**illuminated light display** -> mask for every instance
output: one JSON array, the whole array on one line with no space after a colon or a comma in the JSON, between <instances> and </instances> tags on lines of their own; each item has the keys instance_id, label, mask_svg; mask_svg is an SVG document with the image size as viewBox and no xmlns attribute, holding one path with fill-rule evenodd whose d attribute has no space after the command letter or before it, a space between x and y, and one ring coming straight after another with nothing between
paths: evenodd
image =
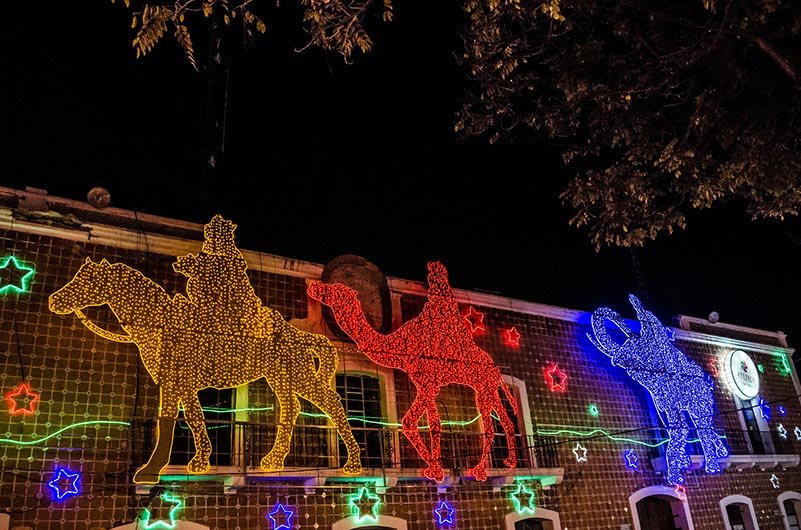
<instances>
[{"instance_id":1,"label":"illuminated light display","mask_svg":"<svg viewBox=\"0 0 801 530\"><path fill-rule=\"evenodd\" d=\"M599 415L599 410L597 404L594 403L590 403L588 407L588 414L592 417L598 417Z\"/></svg>"},{"instance_id":2,"label":"illuminated light display","mask_svg":"<svg viewBox=\"0 0 801 530\"><path fill-rule=\"evenodd\" d=\"M788 432L784 426L780 423L777 428L778 433L781 438L786 440L788 437Z\"/></svg>"},{"instance_id":3,"label":"illuminated light display","mask_svg":"<svg viewBox=\"0 0 801 530\"><path fill-rule=\"evenodd\" d=\"M91 421L79 422L71 424L43 437L38 437L34 440L24 441L16 440L5 438L0 438L0 444L6 444L23 446L36 445L41 444L57 436L66 431L83 426L108 424L113 425L130 426L130 423L126 422L116 421L97 420Z\"/></svg>"},{"instance_id":4,"label":"illuminated light display","mask_svg":"<svg viewBox=\"0 0 801 530\"><path fill-rule=\"evenodd\" d=\"M685 502L687 498L685 486L678 484L674 486L674 490L679 499Z\"/></svg>"},{"instance_id":5,"label":"illuminated light display","mask_svg":"<svg viewBox=\"0 0 801 530\"><path fill-rule=\"evenodd\" d=\"M666 326L664 329L668 341L673 342L675 341L675 331L671 328Z\"/></svg>"},{"instance_id":6,"label":"illuminated light display","mask_svg":"<svg viewBox=\"0 0 801 530\"><path fill-rule=\"evenodd\" d=\"M565 392L567 389L568 374L558 368L558 364L554 363L550 363L544 370L546 384L547 384L550 391L555 392Z\"/></svg>"},{"instance_id":7,"label":"illuminated light display","mask_svg":"<svg viewBox=\"0 0 801 530\"><path fill-rule=\"evenodd\" d=\"M755 398L758 394L760 385L758 371L754 362L743 350L733 350L728 353L722 362L724 378L729 389L739 398L743 400L749 400Z\"/></svg>"},{"instance_id":8,"label":"illuminated light display","mask_svg":"<svg viewBox=\"0 0 801 530\"><path fill-rule=\"evenodd\" d=\"M759 364L758 363L757 368L760 373L764 373L764 368L763 364Z\"/></svg>"},{"instance_id":9,"label":"illuminated light display","mask_svg":"<svg viewBox=\"0 0 801 530\"><path fill-rule=\"evenodd\" d=\"M164 493L159 497L163 503L172 505L168 513L169 522L162 519L157 519L151 523L152 515L150 508L145 509L141 518L142 528L145 530L171 530L175 528L178 522L177 517L178 513L183 507L183 500L171 493Z\"/></svg>"},{"instance_id":10,"label":"illuminated light display","mask_svg":"<svg viewBox=\"0 0 801 530\"><path fill-rule=\"evenodd\" d=\"M780 486L778 477L774 474L772 474L770 478L770 480L771 484L774 489L779 489Z\"/></svg>"},{"instance_id":11,"label":"illuminated light display","mask_svg":"<svg viewBox=\"0 0 801 530\"><path fill-rule=\"evenodd\" d=\"M572 451L574 454L577 462L587 462L587 448L581 446L580 442L577 442L575 447Z\"/></svg>"},{"instance_id":12,"label":"illuminated light display","mask_svg":"<svg viewBox=\"0 0 801 530\"><path fill-rule=\"evenodd\" d=\"M470 306L467 313L463 317L467 324L471 333L475 333L479 331L485 331L484 320L484 313L479 312L472 306Z\"/></svg>"},{"instance_id":13,"label":"illuminated light display","mask_svg":"<svg viewBox=\"0 0 801 530\"><path fill-rule=\"evenodd\" d=\"M758 407L762 418L766 420L766 421L770 421L771 417L771 409L770 407L761 396L758 403Z\"/></svg>"},{"instance_id":14,"label":"illuminated light display","mask_svg":"<svg viewBox=\"0 0 801 530\"><path fill-rule=\"evenodd\" d=\"M516 512L523 514L527 512L533 514L536 510L536 492L532 490L522 482L517 484L517 489L510 493L509 497L512 501Z\"/></svg>"},{"instance_id":15,"label":"illuminated light display","mask_svg":"<svg viewBox=\"0 0 801 530\"><path fill-rule=\"evenodd\" d=\"M787 411L785 407L781 405L780 404L777 408L779 412L782 416L786 416Z\"/></svg>"},{"instance_id":16,"label":"illuminated light display","mask_svg":"<svg viewBox=\"0 0 801 530\"><path fill-rule=\"evenodd\" d=\"M31 391L28 383L22 383L15 389L6 393L5 398L9 405L9 413L13 415L21 414L26 415L35 413L35 406L41 397L38 393Z\"/></svg>"},{"instance_id":17,"label":"illuminated light display","mask_svg":"<svg viewBox=\"0 0 801 530\"><path fill-rule=\"evenodd\" d=\"M801 441L801 428L797 426L794 429L794 433L798 441Z\"/></svg>"},{"instance_id":18,"label":"illuminated light display","mask_svg":"<svg viewBox=\"0 0 801 530\"><path fill-rule=\"evenodd\" d=\"M636 454L632 449L628 449L624 454L624 461L626 466L631 469L637 470L639 465L638 462L638 458Z\"/></svg>"},{"instance_id":19,"label":"illuminated light display","mask_svg":"<svg viewBox=\"0 0 801 530\"><path fill-rule=\"evenodd\" d=\"M520 342L521 335L514 326L508 330L504 330L505 339L507 344L514 346L519 346Z\"/></svg>"},{"instance_id":20,"label":"illuminated light display","mask_svg":"<svg viewBox=\"0 0 801 530\"><path fill-rule=\"evenodd\" d=\"M72 474L69 470L62 468L58 468L56 472L56 476L50 481L47 484L53 491L56 500L61 501L66 499L79 493L79 489L80 473L76 472Z\"/></svg>"},{"instance_id":21,"label":"illuminated light display","mask_svg":"<svg viewBox=\"0 0 801 530\"><path fill-rule=\"evenodd\" d=\"M537 435L550 436L559 436L563 435L589 437L594 437L599 434L615 442L628 443L654 448L667 444L670 440L662 440L656 443L651 443L625 437L619 437L611 434L605 430L601 429L594 429L590 431L578 431L570 429L560 429L556 430L538 429L536 432ZM687 443L693 443L700 442L700 439L689 439ZM725 436L720 437L725 439Z\"/></svg>"},{"instance_id":22,"label":"illuminated light display","mask_svg":"<svg viewBox=\"0 0 801 530\"><path fill-rule=\"evenodd\" d=\"M510 468L516 467L516 456L514 427L502 402L500 391L504 393L516 415L518 410L516 401L489 353L478 346L470 332L465 327L450 285L445 267L440 262L428 262L428 298L420 315L408 321L389 335L380 334L367 321L356 291L343 284L326 284L318 281L309 283L308 292L310 297L330 307L340 328L351 338L365 355L378 365L405 371L416 389L416 397L402 420L402 431L428 466L424 471L425 476L439 483L444 477L440 457L441 421L436 406L436 398L441 388L450 384L469 386L474 390L476 403L483 427L483 445L479 462L469 472L479 481L487 480L486 467L495 433L492 415L496 415L506 436L508 455L504 462ZM425 413L430 435L430 451L420 435L419 421Z\"/></svg>"},{"instance_id":23,"label":"illuminated light display","mask_svg":"<svg viewBox=\"0 0 801 530\"><path fill-rule=\"evenodd\" d=\"M776 361L776 366L777 370L781 375L786 376L792 374L792 369L789 361L787 357L784 353L780 353L775 355Z\"/></svg>"},{"instance_id":24,"label":"illuminated light display","mask_svg":"<svg viewBox=\"0 0 801 530\"><path fill-rule=\"evenodd\" d=\"M13 256L8 256L4 258L0 258L0 295L5 295L11 293L19 294L30 291L30 282L35 272L35 269L26 265Z\"/></svg>"},{"instance_id":25,"label":"illuminated light display","mask_svg":"<svg viewBox=\"0 0 801 530\"><path fill-rule=\"evenodd\" d=\"M711 375L715 378L719 377L718 363L717 359L713 356L709 361L707 366Z\"/></svg>"},{"instance_id":26,"label":"illuminated light display","mask_svg":"<svg viewBox=\"0 0 801 530\"><path fill-rule=\"evenodd\" d=\"M136 343L144 365L160 390L155 446L148 462L134 474L134 483L155 484L169 460L175 423L181 405L194 440L195 454L186 467L189 473L207 473L210 468L211 446L197 392L205 388L233 388L265 377L274 394L280 413L274 445L260 463L262 470L281 470L289 450L294 423L300 411L298 396L310 401L333 421L347 449L348 457L342 471L348 475L361 474L360 450L347 421L340 397L331 385L339 361L337 351L328 338L299 330L291 325L275 310L262 306L249 281L246 262L234 243L235 224L216 215L204 228L205 241L201 253L178 257L173 266L175 271L188 276L186 297L180 294L171 298L162 286L125 264L86 260L72 279L49 298L49 309L58 314L74 313L88 323L81 310L89 306L109 305L125 333L99 332L96 324L89 329L107 339Z\"/></svg>"},{"instance_id":27,"label":"illuminated light display","mask_svg":"<svg viewBox=\"0 0 801 530\"><path fill-rule=\"evenodd\" d=\"M294 511L285 507L279 501L274 507L272 511L268 513L267 517L270 522L271 530L291 530L291 520L294 514Z\"/></svg>"},{"instance_id":28,"label":"illuminated light display","mask_svg":"<svg viewBox=\"0 0 801 530\"><path fill-rule=\"evenodd\" d=\"M622 367L633 380L648 390L661 421L667 429L669 440L666 451L667 479L670 484L680 484L684 482L682 471L691 465L691 460L686 450L687 438L691 427L686 416L695 424L704 454L704 468L707 473L719 473L721 469L718 459L727 457L728 452L714 428L715 404L713 383L710 377L694 362L677 349L666 333L666 329L653 313L645 309L637 297L630 294L629 300L635 310L641 325L640 334L635 334L618 313L607 307L595 309L591 317L592 335L588 335L589 340L603 353L609 357L613 365ZM618 343L606 328L606 320L613 323L625 336L624 343Z\"/></svg>"},{"instance_id":29,"label":"illuminated light display","mask_svg":"<svg viewBox=\"0 0 801 530\"><path fill-rule=\"evenodd\" d=\"M439 504L433 511L437 518L437 524L441 526L449 526L454 523L455 509L449 505L446 501L442 500Z\"/></svg>"},{"instance_id":30,"label":"illuminated light display","mask_svg":"<svg viewBox=\"0 0 801 530\"><path fill-rule=\"evenodd\" d=\"M358 493L352 495L348 498L352 513L357 519L357 523L361 524L364 520L369 519L376 523L379 516L380 497L372 492L366 487L361 487Z\"/></svg>"}]
</instances>

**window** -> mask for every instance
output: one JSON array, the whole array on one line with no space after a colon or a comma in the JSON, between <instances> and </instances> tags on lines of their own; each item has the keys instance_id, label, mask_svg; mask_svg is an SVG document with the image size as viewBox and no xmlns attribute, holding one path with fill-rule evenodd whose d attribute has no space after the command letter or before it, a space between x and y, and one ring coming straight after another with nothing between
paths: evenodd
<instances>
[{"instance_id":1,"label":"window","mask_svg":"<svg viewBox=\"0 0 801 530\"><path fill-rule=\"evenodd\" d=\"M232 466L232 424L233 416L231 412L234 391L230 389L219 390L212 388L200 390L198 395L206 421L206 427L212 447L211 466ZM183 411L181 411L174 427L174 437L170 459L170 465L186 465L194 455L195 449L192 434L187 423L183 418ZM228 412L217 412L220 410L228 410Z\"/></svg>"},{"instance_id":2,"label":"window","mask_svg":"<svg viewBox=\"0 0 801 530\"><path fill-rule=\"evenodd\" d=\"M783 492L777 499L784 522L785 530L801 530L801 494L794 492Z\"/></svg>"},{"instance_id":3,"label":"window","mask_svg":"<svg viewBox=\"0 0 801 530\"><path fill-rule=\"evenodd\" d=\"M666 486L650 486L637 491L629 497L629 504L631 511L635 530L694 530L691 516L686 499L679 496L673 489Z\"/></svg>"},{"instance_id":4,"label":"window","mask_svg":"<svg viewBox=\"0 0 801 530\"><path fill-rule=\"evenodd\" d=\"M750 498L740 495L730 495L719 502L724 523L724 530L759 530L754 511L752 502Z\"/></svg>"},{"instance_id":5,"label":"window","mask_svg":"<svg viewBox=\"0 0 801 530\"><path fill-rule=\"evenodd\" d=\"M560 518L558 512L538 507L533 515L529 514L523 515L517 512L508 513L505 517L505 526L506 530L561 530Z\"/></svg>"},{"instance_id":6,"label":"window","mask_svg":"<svg viewBox=\"0 0 801 530\"><path fill-rule=\"evenodd\" d=\"M383 424L384 418L382 411L382 394L378 377L366 375L350 374L336 374L336 389L340 396L351 426L353 434L361 449L362 466L368 468L387 467L391 466L392 441L390 433ZM339 454L340 466L344 464L347 458L347 452L343 441L339 438Z\"/></svg>"}]
</instances>

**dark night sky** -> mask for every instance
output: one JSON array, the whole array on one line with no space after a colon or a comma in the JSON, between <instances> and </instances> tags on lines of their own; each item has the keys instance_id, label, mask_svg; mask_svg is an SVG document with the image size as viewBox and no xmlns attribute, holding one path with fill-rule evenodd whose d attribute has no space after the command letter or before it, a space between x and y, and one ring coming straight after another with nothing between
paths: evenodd
<instances>
[{"instance_id":1,"label":"dark night sky","mask_svg":"<svg viewBox=\"0 0 801 530\"><path fill-rule=\"evenodd\" d=\"M241 247L324 263L342 253L359 253L390 275L423 280L427 259L443 259L456 287L483 289L518 298L585 310L607 304L628 313L625 293L637 289L629 251L616 249L594 253L584 233L566 226L570 212L559 203L558 192L568 176L545 145L490 147L479 142L458 140L453 133L453 116L465 87L457 60L461 15L456 4L397 0L395 23L374 28L375 50L352 65L318 51L295 52L304 42L291 1L269 9L268 33L245 52L241 37L228 35L223 47L230 64L225 154L217 175L208 183L205 206L201 197L201 159L206 87L205 76L192 70L170 37L147 59L134 60L128 11L107 1L47 3L15 2L6 7L0 42L0 185L23 189L26 185L48 189L51 194L81 200L91 186L107 186L117 207L199 222L219 211L237 221ZM665 322L678 313L703 316L716 309L724 322L785 331L792 345L800 345L798 260L801 248L789 234L801 234L801 223L750 222L743 209L735 205L691 216L689 230L646 246L639 254L652 307ZM204 32L195 32L199 62L205 63Z\"/></svg>"}]
</instances>

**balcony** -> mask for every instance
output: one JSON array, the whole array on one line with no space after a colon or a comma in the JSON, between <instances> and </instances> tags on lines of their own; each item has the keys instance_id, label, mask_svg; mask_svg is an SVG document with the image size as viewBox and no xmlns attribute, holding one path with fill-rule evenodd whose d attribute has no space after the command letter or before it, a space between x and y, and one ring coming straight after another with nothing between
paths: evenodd
<instances>
[{"instance_id":1,"label":"balcony","mask_svg":"<svg viewBox=\"0 0 801 530\"><path fill-rule=\"evenodd\" d=\"M338 482L371 482L380 490L392 488L400 482L429 481L421 472L426 466L399 428L388 427L352 427L352 431L361 448L361 460L365 472L357 477L343 475L340 469L346 460L346 450L333 425L295 425L289 453L282 471L266 472L259 468L260 460L271 448L275 439L276 427L270 424L234 421L207 420L207 427L214 449L211 472L204 475L187 475L185 465L192 456L194 447L189 430L182 418L176 422L175 437L170 463L162 475L162 482L181 481L207 481L222 482L225 491L233 491L240 485L275 482L301 484L310 492L316 487ZM507 440L503 434L496 434L487 470L488 481L496 488L523 478L540 481L544 488L562 481L564 472L559 463L556 440L550 437L517 435L517 468L506 468L502 462L507 455ZM484 436L479 432L443 432L441 438L441 459L446 478L437 485L444 488L460 481L474 480L466 475L476 463L481 451ZM148 459L155 441L155 420L146 420L134 423L133 463L138 467ZM428 436L425 430L420 431L428 445Z\"/></svg>"},{"instance_id":2,"label":"balcony","mask_svg":"<svg viewBox=\"0 0 801 530\"><path fill-rule=\"evenodd\" d=\"M781 437L777 431L734 431L728 430L726 434L724 441L729 451L729 457L720 460L721 466L725 468L742 469L757 467L763 470L777 468L785 469L798 466L800 458L798 453L801 448L801 441L795 441L793 433L789 431L786 439ZM691 469L702 467L704 458L700 442L695 441L687 446L692 462ZM663 472L666 468L664 452L665 445L661 445L652 452L652 462L655 470ZM667 434L664 429L656 429L655 434L659 440L667 440ZM691 429L690 440L697 440L697 432Z\"/></svg>"}]
</instances>

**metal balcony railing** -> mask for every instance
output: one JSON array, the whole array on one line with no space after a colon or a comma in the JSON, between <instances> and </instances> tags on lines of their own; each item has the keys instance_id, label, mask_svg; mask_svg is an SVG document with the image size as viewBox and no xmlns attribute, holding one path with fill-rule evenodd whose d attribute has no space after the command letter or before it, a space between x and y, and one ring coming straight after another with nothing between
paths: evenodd
<instances>
[{"instance_id":1,"label":"metal balcony railing","mask_svg":"<svg viewBox=\"0 0 801 530\"><path fill-rule=\"evenodd\" d=\"M273 446L276 433L276 425L262 423L213 420L209 419L206 423L213 450L211 466L239 468L242 472L257 471L261 460ZM306 469L336 469L344 464L347 450L332 425L295 425L289 453L285 461L285 468ZM400 429L388 427L352 427L352 431L361 449L361 461L365 468L405 469L416 470L426 467ZM478 462L484 438L481 432L457 432L443 431L441 437L441 460L443 468L464 473ZM556 441L553 437L516 435L517 469L560 468ZM155 443L155 420L149 419L135 422L133 428L133 463L139 466L148 459ZM170 465L185 465L194 455L194 445L186 421L180 417L176 422ZM504 434L495 434L488 468L504 468L508 444ZM424 441L429 444L428 432L420 430Z\"/></svg>"},{"instance_id":2,"label":"metal balcony railing","mask_svg":"<svg viewBox=\"0 0 801 530\"><path fill-rule=\"evenodd\" d=\"M765 431L750 430L746 431L738 430L728 430L723 433L723 441L731 455L789 455L801 453L801 441L796 441L793 431L789 431L786 438L781 436L777 430ZM657 458L664 455L669 437L666 429L650 429L647 436L660 445L651 449L651 458ZM691 429L688 437L687 452L691 455L703 455L703 451L697 435L697 430Z\"/></svg>"}]
</instances>

